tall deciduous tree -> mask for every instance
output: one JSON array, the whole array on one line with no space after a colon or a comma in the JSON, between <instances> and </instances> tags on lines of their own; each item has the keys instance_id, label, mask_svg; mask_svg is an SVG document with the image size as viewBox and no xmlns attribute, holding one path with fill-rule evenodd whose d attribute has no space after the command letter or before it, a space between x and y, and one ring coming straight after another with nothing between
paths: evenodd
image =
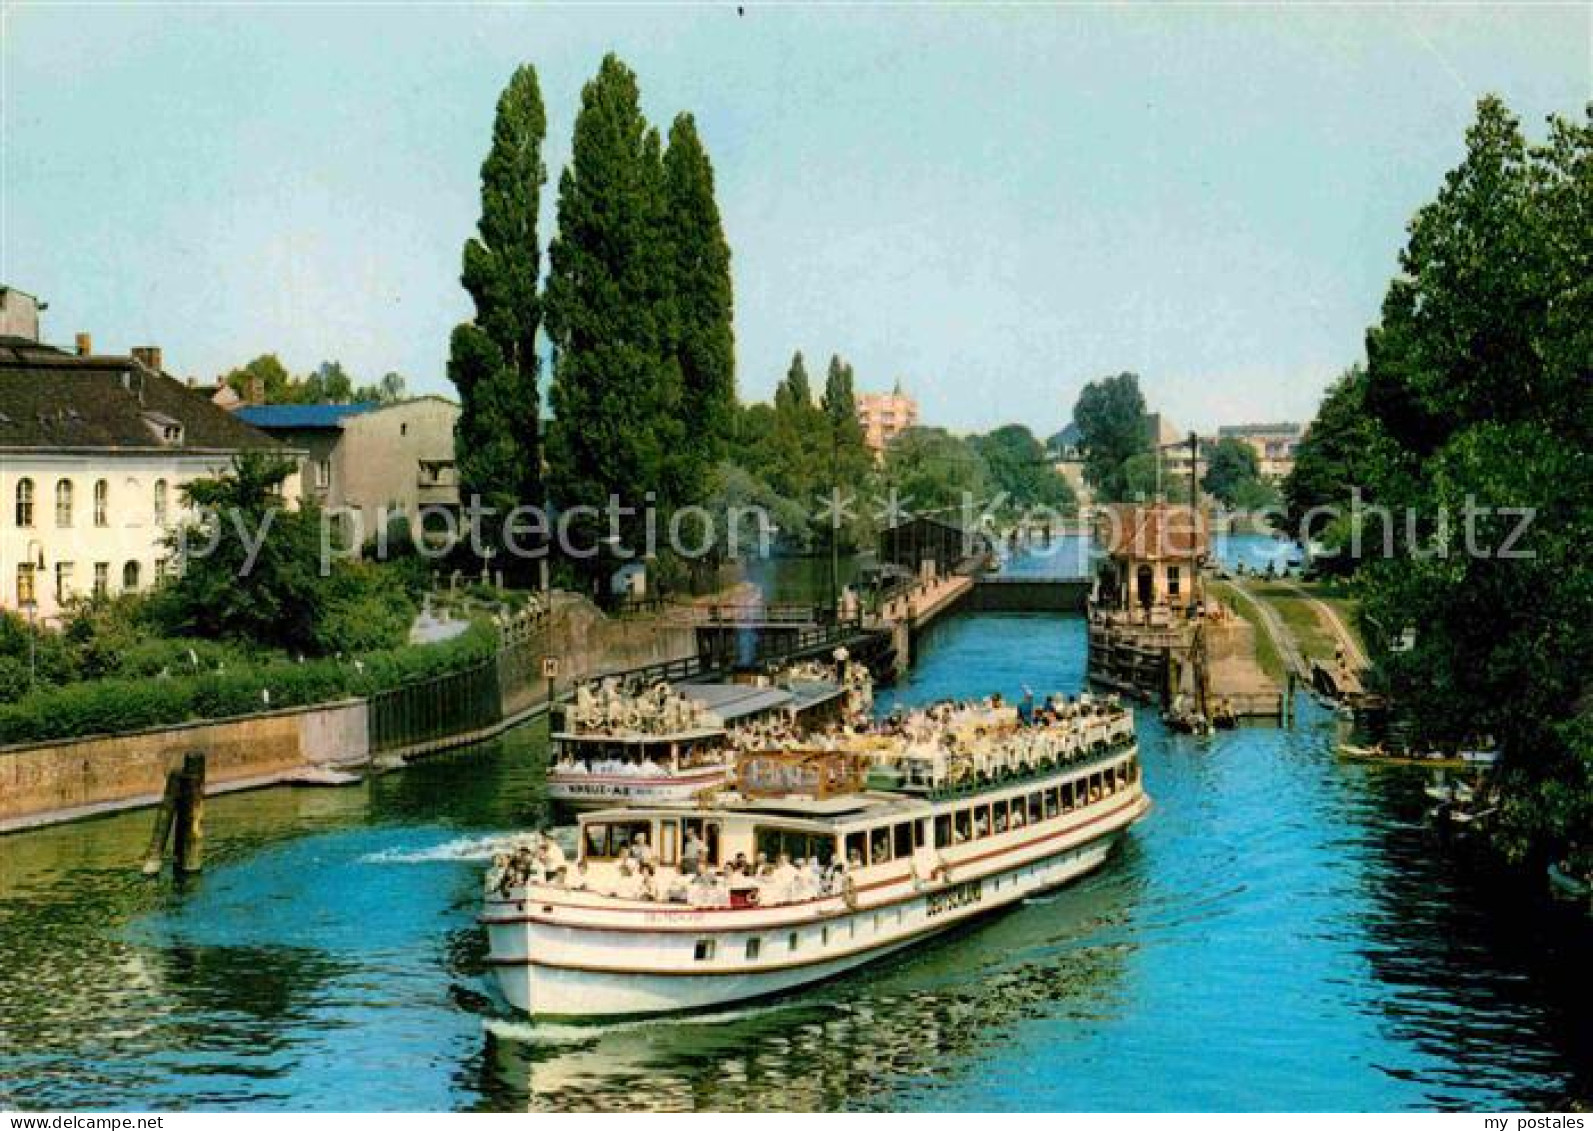
<instances>
[{"instance_id":1,"label":"tall deciduous tree","mask_svg":"<svg viewBox=\"0 0 1593 1131\"><path fill-rule=\"evenodd\" d=\"M517 68L498 101L490 149L481 169L481 214L476 235L464 244L461 282L475 303L475 320L457 326L451 338L448 374L460 393L461 413L455 434L462 497L478 496L501 515L519 504L541 502L539 359L535 345L542 315L537 289L539 268L538 213L546 172L541 151L547 126L537 76L532 66Z\"/></svg>"},{"instance_id":2,"label":"tall deciduous tree","mask_svg":"<svg viewBox=\"0 0 1593 1131\"><path fill-rule=\"evenodd\" d=\"M1045 448L1026 425L1008 424L986 435L973 437L970 442L983 459L989 471L992 489L1007 496L1006 508L1019 510L1038 507L1070 512L1077 506L1072 490L1047 457Z\"/></svg>"},{"instance_id":3,"label":"tall deciduous tree","mask_svg":"<svg viewBox=\"0 0 1593 1131\"><path fill-rule=\"evenodd\" d=\"M820 462L822 452L827 459L829 445L822 411L813 400L810 380L802 353L798 350L793 357L785 377L775 389L769 456L769 479L777 493L811 507L814 493L820 489L826 464Z\"/></svg>"},{"instance_id":4,"label":"tall deciduous tree","mask_svg":"<svg viewBox=\"0 0 1593 1131\"><path fill-rule=\"evenodd\" d=\"M1146 422L1146 410L1137 375L1127 372L1091 382L1083 389L1074 408L1074 421L1079 430L1085 477L1105 501L1121 501L1128 497L1125 481L1125 466L1131 458L1147 451L1151 442Z\"/></svg>"},{"instance_id":5,"label":"tall deciduous tree","mask_svg":"<svg viewBox=\"0 0 1593 1131\"><path fill-rule=\"evenodd\" d=\"M606 506L612 496L630 507L647 507L649 491L665 511L679 501L681 485L672 473L672 461L684 440L681 367L676 356L670 285L673 274L660 139L641 112L636 76L612 54L585 88L574 130L571 159L560 180L557 236L550 245L550 269L545 297L547 328L556 352L551 395L554 417L549 436L549 463L555 496L561 506ZM632 549L639 547L642 516L622 521L621 537ZM589 537L597 535L596 522L575 525Z\"/></svg>"},{"instance_id":6,"label":"tall deciduous tree","mask_svg":"<svg viewBox=\"0 0 1593 1131\"><path fill-rule=\"evenodd\" d=\"M735 399L733 300L730 248L724 234L714 191L714 171L690 114L680 114L672 124L663 161L670 252L675 351L682 383L682 408L687 424L679 487L684 500L695 501L704 493L708 472L724 455Z\"/></svg>"},{"instance_id":7,"label":"tall deciduous tree","mask_svg":"<svg viewBox=\"0 0 1593 1131\"><path fill-rule=\"evenodd\" d=\"M1593 824L1593 684L1577 658L1593 652L1593 590L1585 557L1593 525L1593 285L1593 106L1580 122L1553 119L1546 144L1529 146L1509 110L1495 98L1486 98L1466 136L1467 152L1432 201L1416 213L1377 326L1368 333L1363 403L1386 441L1371 461L1348 429L1344 446L1357 451L1321 479L1370 486L1379 504L1396 508L1400 538L1392 556L1371 553L1359 572L1367 633L1377 661L1375 675L1425 740L1447 744L1493 734L1504 753L1493 779L1500 796L1492 832L1508 852L1563 851ZM1391 652L1386 644L1409 626L1414 646ZM1323 413L1348 394L1336 389Z\"/></svg>"}]
</instances>

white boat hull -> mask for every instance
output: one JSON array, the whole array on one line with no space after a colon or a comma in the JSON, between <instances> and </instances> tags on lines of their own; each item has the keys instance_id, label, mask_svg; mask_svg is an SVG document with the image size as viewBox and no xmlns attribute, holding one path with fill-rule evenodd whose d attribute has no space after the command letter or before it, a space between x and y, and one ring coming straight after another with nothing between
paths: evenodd
<instances>
[{"instance_id":1,"label":"white boat hull","mask_svg":"<svg viewBox=\"0 0 1593 1131\"><path fill-rule=\"evenodd\" d=\"M538 1016L598 1018L709 1009L781 993L832 978L941 933L971 919L1068 882L1102 865L1122 833L1149 810L1149 799L1138 790L1103 814L1084 813L1071 827L1027 843L1021 829L1009 834L1008 847L982 841L981 856L999 855L1000 863L985 870L957 863L955 850L946 854L951 873L943 879L918 883L907 876L851 910L837 896L802 904L738 911L701 911L667 905L634 913L631 924L560 926L561 907L503 900L487 914L491 964L501 993L514 1008ZM711 940L715 952L706 960L698 957L698 947ZM747 952L751 939L758 939L758 954Z\"/></svg>"}]
</instances>

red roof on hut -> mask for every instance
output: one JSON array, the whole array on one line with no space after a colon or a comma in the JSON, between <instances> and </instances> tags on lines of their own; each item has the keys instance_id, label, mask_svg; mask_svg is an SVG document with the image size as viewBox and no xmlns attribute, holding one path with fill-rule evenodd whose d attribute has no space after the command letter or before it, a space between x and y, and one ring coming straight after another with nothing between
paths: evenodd
<instances>
[{"instance_id":1,"label":"red roof on hut","mask_svg":"<svg viewBox=\"0 0 1593 1131\"><path fill-rule=\"evenodd\" d=\"M1115 505L1107 508L1101 521L1105 527L1102 539L1111 557L1146 561L1172 559L1187 560L1193 555L1204 558L1209 550L1207 518L1204 512L1182 505L1160 503L1148 505Z\"/></svg>"}]
</instances>

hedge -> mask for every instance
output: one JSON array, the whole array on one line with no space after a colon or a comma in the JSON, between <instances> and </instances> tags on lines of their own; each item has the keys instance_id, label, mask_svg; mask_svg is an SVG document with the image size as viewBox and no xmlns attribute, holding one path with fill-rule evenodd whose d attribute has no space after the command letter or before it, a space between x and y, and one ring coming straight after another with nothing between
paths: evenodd
<instances>
[{"instance_id":1,"label":"hedge","mask_svg":"<svg viewBox=\"0 0 1593 1131\"><path fill-rule=\"evenodd\" d=\"M188 675L167 675L143 679L107 679L37 689L15 701L0 706L0 745L59 740L120 733L199 721L209 721L370 695L461 670L489 660L495 654L497 637L493 627L479 622L453 640L372 653L353 660L319 659L298 663L280 660Z\"/></svg>"}]
</instances>

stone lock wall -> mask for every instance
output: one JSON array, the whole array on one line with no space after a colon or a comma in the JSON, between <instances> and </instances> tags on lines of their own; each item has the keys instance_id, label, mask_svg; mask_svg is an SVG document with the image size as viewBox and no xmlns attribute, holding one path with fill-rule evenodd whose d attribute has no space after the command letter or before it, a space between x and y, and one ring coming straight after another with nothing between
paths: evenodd
<instances>
[{"instance_id":1,"label":"stone lock wall","mask_svg":"<svg viewBox=\"0 0 1593 1131\"><path fill-rule=\"evenodd\" d=\"M364 759L366 747L365 703L353 701L310 708L119 735L14 747L0 751L0 829L49 815L55 819L152 802L161 795L168 770L179 764L186 753L202 750L207 756L207 780L211 787L246 784L255 779L270 779L313 766Z\"/></svg>"}]
</instances>

